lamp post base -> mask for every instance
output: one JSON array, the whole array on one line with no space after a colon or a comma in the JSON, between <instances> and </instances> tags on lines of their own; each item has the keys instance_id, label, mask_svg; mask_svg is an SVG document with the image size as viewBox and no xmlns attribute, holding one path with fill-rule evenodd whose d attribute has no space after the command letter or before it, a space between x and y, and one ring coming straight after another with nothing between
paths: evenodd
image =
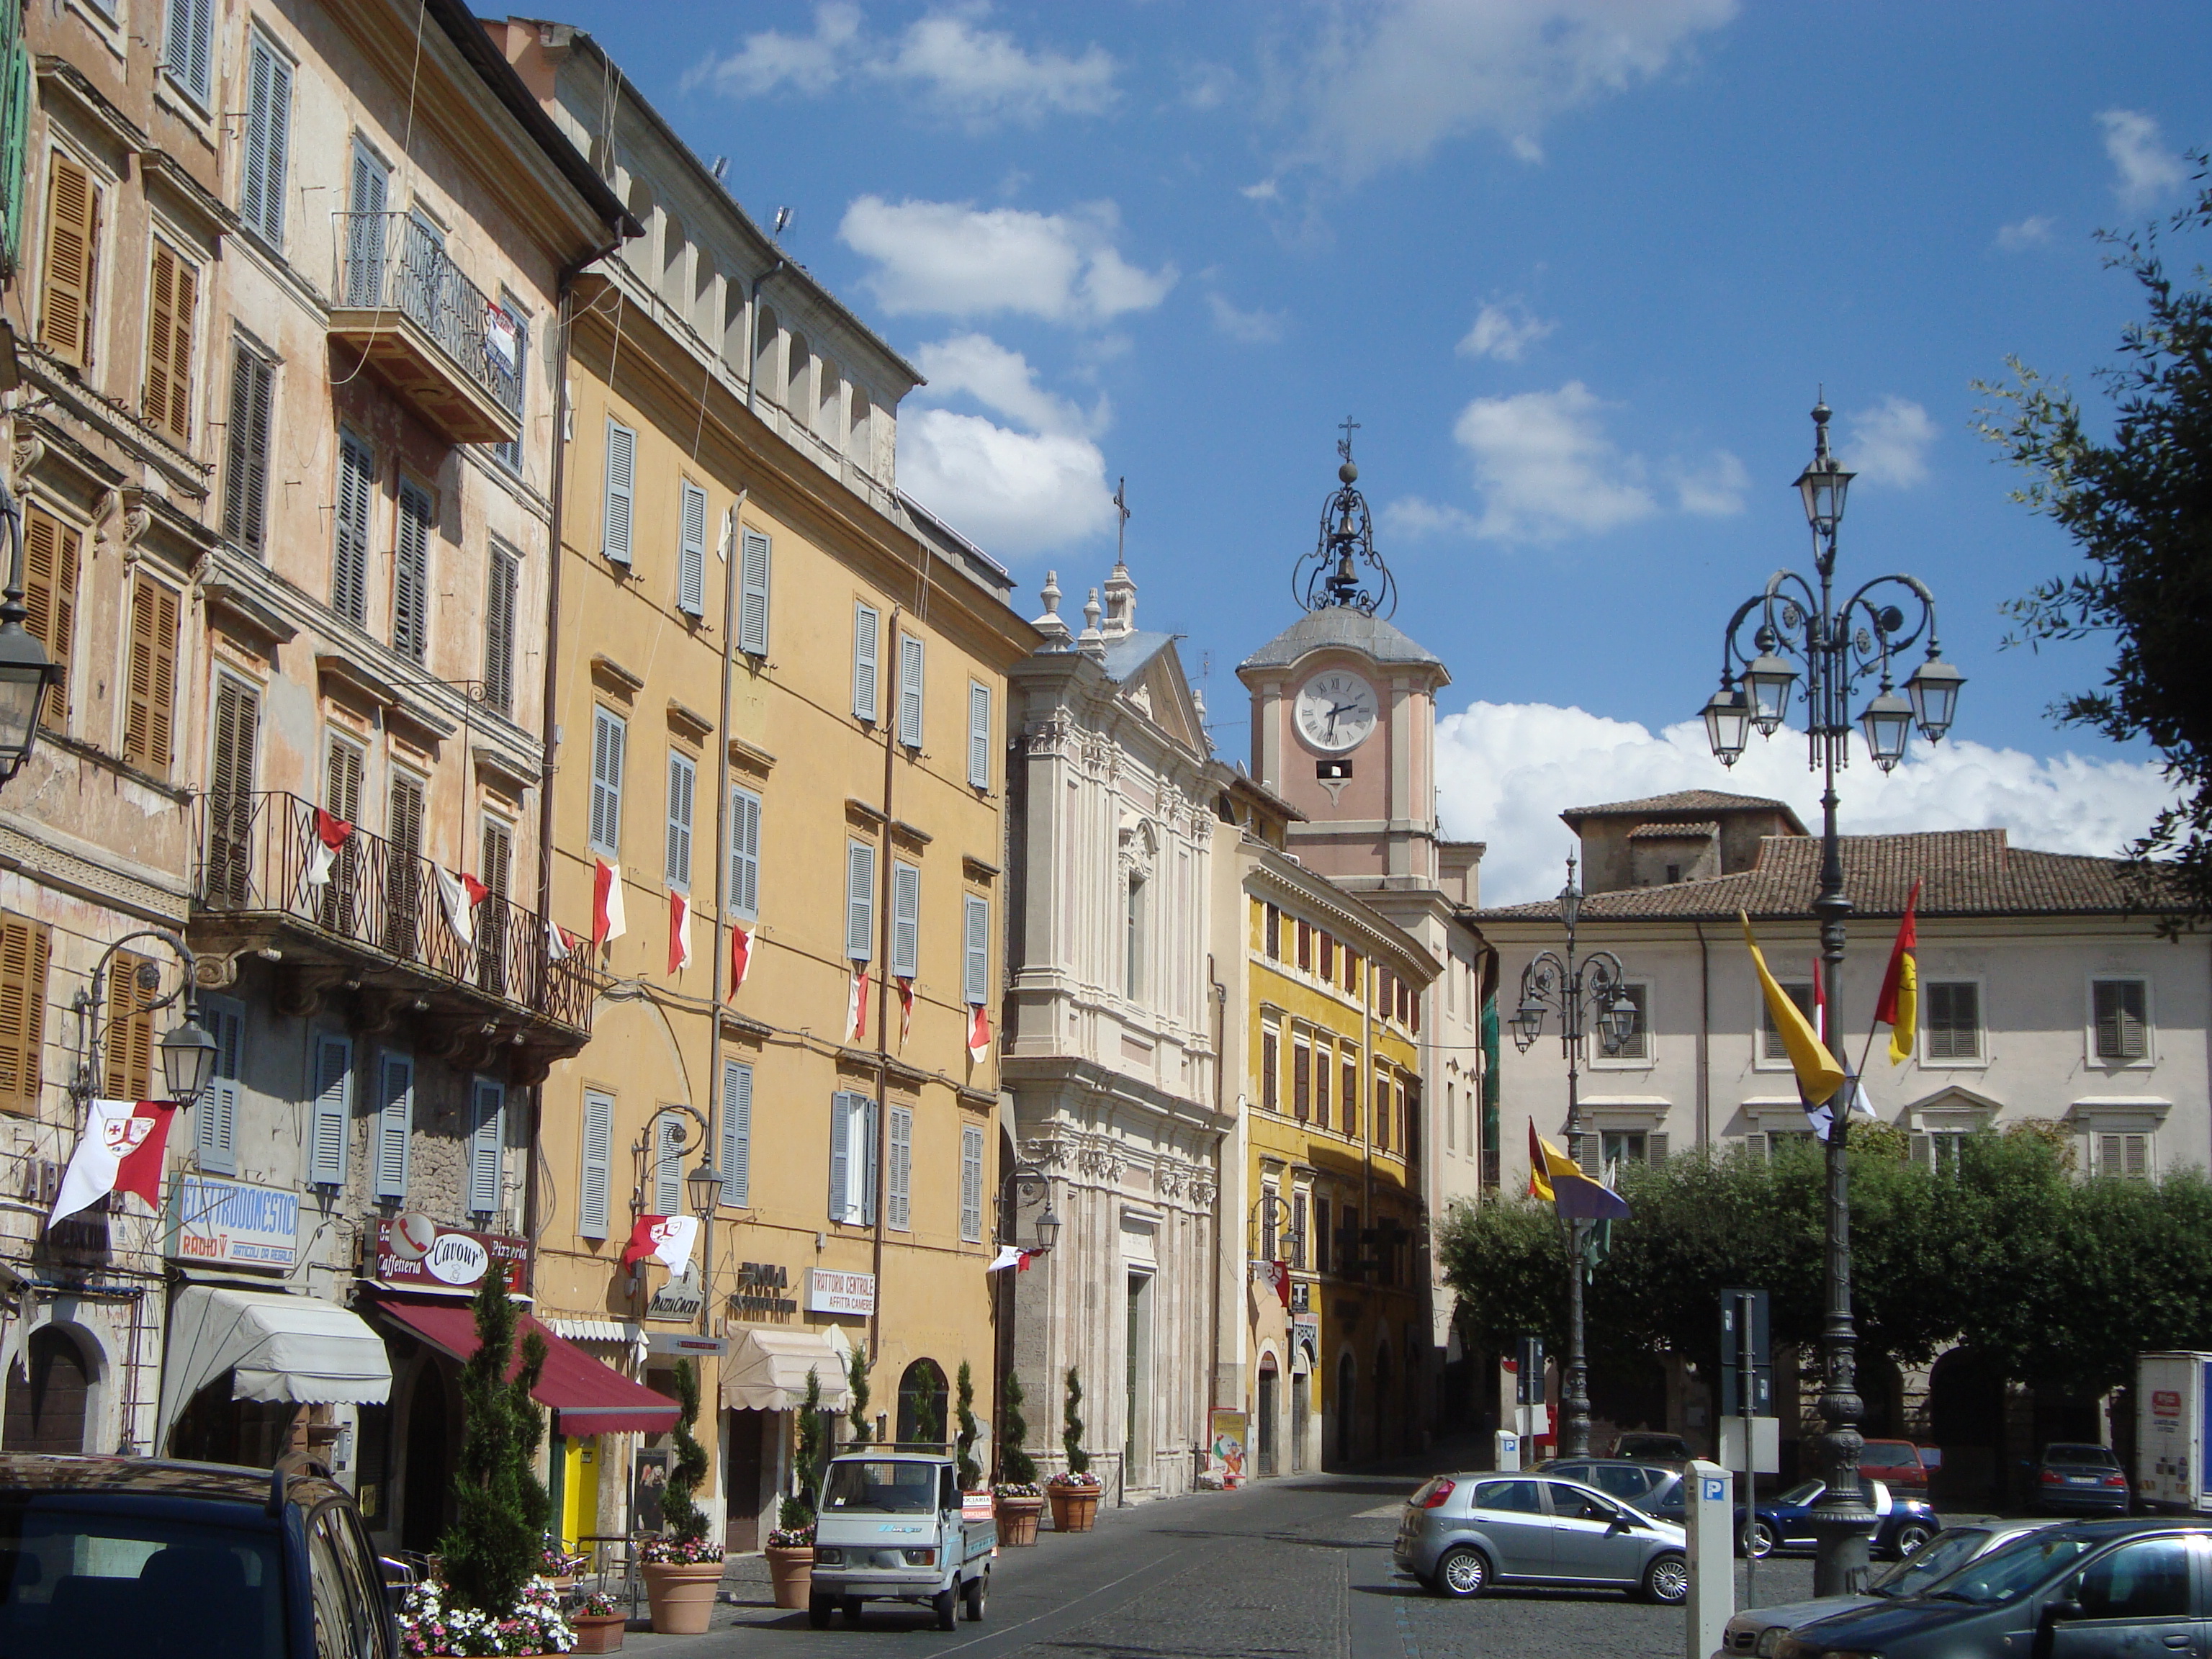
<instances>
[{"instance_id":1,"label":"lamp post base","mask_svg":"<svg viewBox=\"0 0 2212 1659\"><path fill-rule=\"evenodd\" d=\"M1879 1518L1861 1501L1828 1510L1825 1504L1815 1506L1806 1519L1816 1539L1814 1595L1820 1597L1862 1594L1871 1574L1871 1539Z\"/></svg>"}]
</instances>

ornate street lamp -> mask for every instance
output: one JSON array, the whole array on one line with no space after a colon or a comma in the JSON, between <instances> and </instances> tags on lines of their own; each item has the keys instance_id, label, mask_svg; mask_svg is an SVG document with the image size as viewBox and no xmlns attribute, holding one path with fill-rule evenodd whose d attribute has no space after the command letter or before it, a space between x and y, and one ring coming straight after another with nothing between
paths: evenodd
<instances>
[{"instance_id":1,"label":"ornate street lamp","mask_svg":"<svg viewBox=\"0 0 2212 1659\"><path fill-rule=\"evenodd\" d=\"M702 1152L701 1161L685 1179L687 1194L692 1212L702 1218L711 1216L719 1200L725 1176Z\"/></svg>"},{"instance_id":2,"label":"ornate street lamp","mask_svg":"<svg viewBox=\"0 0 2212 1659\"><path fill-rule=\"evenodd\" d=\"M1843 888L1835 775L1849 763L1852 698L1860 682L1875 678L1880 686L1856 720L1873 760L1886 773L1904 758L1913 727L1930 744L1940 740L1952 723L1964 675L1940 657L1933 594L1916 578L1898 573L1873 578L1838 603L1832 593L1838 534L1850 479L1830 452L1827 427L1832 413L1823 400L1814 408L1815 454L1797 481L1812 538L1816 580L1781 570L1735 611L1723 635L1723 695L1739 672L1750 690L1753 722L1767 736L1782 723L1802 665L1811 767L1823 773L1822 863L1814 910L1820 921L1828 1031L1838 1030L1846 920L1853 908ZM1826 1146L1824 1380L1819 1406L1828 1431L1822 1441L1823 1493L1810 1516L1818 1540L1814 1593L1825 1596L1862 1589L1868 1576L1869 1537L1875 1522L1859 1483L1861 1399L1856 1383L1856 1335L1850 1305L1846 1110L1835 1109ZM1741 729L1715 715L1717 696L1705 710L1709 738L1717 758L1731 766L1743 750ZM1925 637L1925 658L1907 678L1902 698L1893 690L1893 663ZM1835 1099L1848 1102L1859 1085L1847 1074Z\"/></svg>"},{"instance_id":3,"label":"ornate street lamp","mask_svg":"<svg viewBox=\"0 0 2212 1659\"><path fill-rule=\"evenodd\" d=\"M24 601L25 574L21 511L5 480L0 478L0 519L4 519L9 544L9 583L0 599L0 785L12 779L27 761L36 739L44 697L60 673L41 644L22 626L28 614Z\"/></svg>"},{"instance_id":4,"label":"ornate street lamp","mask_svg":"<svg viewBox=\"0 0 2212 1659\"><path fill-rule=\"evenodd\" d=\"M216 1040L197 1022L196 1009L187 1006L183 1021L166 1032L158 1044L168 1097L182 1103L197 1101L211 1080L217 1054Z\"/></svg>"},{"instance_id":5,"label":"ornate street lamp","mask_svg":"<svg viewBox=\"0 0 2212 1659\"><path fill-rule=\"evenodd\" d=\"M180 966L179 983L167 994L157 996L161 971L151 960L137 963L135 1010L150 1013L179 1005L182 1019L157 1042L167 1098L189 1110L211 1082L217 1054L217 1043L198 1021L197 957L179 935L164 928L146 928L129 933L108 945L97 961L88 987L77 992L70 1006L78 1018L81 1045L77 1067L68 1088L81 1108L96 1096L104 1073L103 1056L107 1022L103 1016L113 959L125 947L147 939L159 941L173 951Z\"/></svg>"},{"instance_id":6,"label":"ornate street lamp","mask_svg":"<svg viewBox=\"0 0 2212 1659\"><path fill-rule=\"evenodd\" d=\"M1734 688L1732 676L1724 676L1723 684L1706 705L1703 714L1712 752L1723 758L1724 764L1732 765L1746 747L1750 725L1750 708L1744 693Z\"/></svg>"}]
</instances>

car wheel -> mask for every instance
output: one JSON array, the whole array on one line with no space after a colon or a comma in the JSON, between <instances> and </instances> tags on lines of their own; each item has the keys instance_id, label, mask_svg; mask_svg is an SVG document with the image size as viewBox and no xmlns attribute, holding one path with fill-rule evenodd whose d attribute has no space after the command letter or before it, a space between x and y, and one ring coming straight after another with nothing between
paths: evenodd
<instances>
[{"instance_id":1,"label":"car wheel","mask_svg":"<svg viewBox=\"0 0 2212 1659\"><path fill-rule=\"evenodd\" d=\"M1490 1565L1480 1550L1468 1547L1459 1547L1446 1553L1438 1564L1434 1580L1441 1594L1455 1599L1468 1599L1480 1595L1488 1584Z\"/></svg>"},{"instance_id":2,"label":"car wheel","mask_svg":"<svg viewBox=\"0 0 2212 1659\"><path fill-rule=\"evenodd\" d=\"M810 1599L808 1612L809 1625L817 1629L825 1628L829 1626L835 1604L833 1599L826 1596L817 1596Z\"/></svg>"},{"instance_id":3,"label":"car wheel","mask_svg":"<svg viewBox=\"0 0 2212 1659\"><path fill-rule=\"evenodd\" d=\"M957 1594L954 1589L948 1587L932 1598L931 1605L935 1616L937 1629L945 1632L951 1632L956 1626Z\"/></svg>"},{"instance_id":4,"label":"car wheel","mask_svg":"<svg viewBox=\"0 0 2212 1659\"><path fill-rule=\"evenodd\" d=\"M963 1608L966 1618L972 1622L979 1622L984 1620L988 1596L988 1574L969 1580L963 1588Z\"/></svg>"},{"instance_id":5,"label":"car wheel","mask_svg":"<svg viewBox=\"0 0 2212 1659\"><path fill-rule=\"evenodd\" d=\"M843 1598L842 1603L842 1611L847 1622L856 1625L861 1620L863 1605L861 1598L855 1596Z\"/></svg>"},{"instance_id":6,"label":"car wheel","mask_svg":"<svg viewBox=\"0 0 2212 1659\"><path fill-rule=\"evenodd\" d=\"M1900 1527L1893 1537L1893 1545L1899 1559L1911 1554L1934 1536L1934 1529L1923 1522L1909 1522Z\"/></svg>"},{"instance_id":7,"label":"car wheel","mask_svg":"<svg viewBox=\"0 0 2212 1659\"><path fill-rule=\"evenodd\" d=\"M1656 1557L1645 1570L1641 1587L1642 1596L1647 1601L1668 1605L1680 1604L1686 1597L1689 1587L1689 1575L1686 1557L1670 1552Z\"/></svg>"},{"instance_id":8,"label":"car wheel","mask_svg":"<svg viewBox=\"0 0 2212 1659\"><path fill-rule=\"evenodd\" d=\"M1745 1538L1745 1553L1754 1559L1763 1559L1772 1553L1776 1547L1776 1536L1771 1525L1763 1519L1754 1519L1747 1528Z\"/></svg>"}]
</instances>

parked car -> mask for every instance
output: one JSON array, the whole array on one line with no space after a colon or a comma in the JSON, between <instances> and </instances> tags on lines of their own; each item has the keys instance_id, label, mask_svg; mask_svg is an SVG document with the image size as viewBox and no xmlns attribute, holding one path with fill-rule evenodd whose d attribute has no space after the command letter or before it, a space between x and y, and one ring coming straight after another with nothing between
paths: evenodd
<instances>
[{"instance_id":1,"label":"parked car","mask_svg":"<svg viewBox=\"0 0 2212 1659\"><path fill-rule=\"evenodd\" d=\"M2027 1499L2029 1506L2038 1510L2125 1515L2130 1507L2133 1492L2115 1454L2105 1446L2075 1443L2055 1443L2045 1446L2040 1459L2030 1466L2033 1486Z\"/></svg>"},{"instance_id":2,"label":"parked car","mask_svg":"<svg viewBox=\"0 0 2212 1659\"><path fill-rule=\"evenodd\" d=\"M1688 1575L1684 1529L1618 1502L1594 1487L1545 1474L1460 1474L1433 1477L1407 1504L1393 1551L1398 1565L1433 1592L1460 1599L1478 1595L1495 1583L1616 1588L1659 1602L1679 1603L1687 1595Z\"/></svg>"},{"instance_id":3,"label":"parked car","mask_svg":"<svg viewBox=\"0 0 2212 1659\"><path fill-rule=\"evenodd\" d=\"M1999 1522L1947 1528L1917 1550L1873 1577L1863 1595L1840 1595L1796 1603L1747 1609L1731 1617L1713 1659L1738 1659L1744 1655L1771 1659L1783 1637L1792 1629L1834 1614L1931 1591L1968 1563L2014 1540L2050 1523L2037 1522Z\"/></svg>"},{"instance_id":4,"label":"parked car","mask_svg":"<svg viewBox=\"0 0 2212 1659\"><path fill-rule=\"evenodd\" d=\"M826 1627L832 1612L841 1607L848 1621L856 1623L866 1600L891 1600L927 1605L940 1630L953 1630L957 1609L979 1622L984 1616L998 1534L994 1518L967 1519L954 1460L919 1453L871 1451L831 1460L818 1507L809 1612L812 1626Z\"/></svg>"},{"instance_id":5,"label":"parked car","mask_svg":"<svg viewBox=\"0 0 2212 1659\"><path fill-rule=\"evenodd\" d=\"M1777 1645L1776 1659L1826 1659L1829 1656L1880 1654L1886 1659L1948 1659L1962 1655L2048 1655L2053 1659L2084 1659L2121 1653L2201 1655L2203 1622L2212 1609L2199 1569L2212 1540L2212 1530L2178 1522L2119 1519L2060 1523L2019 1538L1969 1564L1930 1592L1834 1615L1790 1632Z\"/></svg>"},{"instance_id":6,"label":"parked car","mask_svg":"<svg viewBox=\"0 0 2212 1659\"><path fill-rule=\"evenodd\" d=\"M1929 1472L1918 1447L1909 1441L1891 1439L1869 1439L1864 1442L1859 1462L1860 1473L1867 1478L1881 1481L1896 1492L1923 1497L1927 1495Z\"/></svg>"},{"instance_id":7,"label":"parked car","mask_svg":"<svg viewBox=\"0 0 2212 1659\"><path fill-rule=\"evenodd\" d=\"M1591 1486L1650 1515L1680 1526L1686 1522L1685 1478L1681 1469L1666 1463L1622 1458L1554 1459L1539 1465L1536 1472Z\"/></svg>"},{"instance_id":8,"label":"parked car","mask_svg":"<svg viewBox=\"0 0 2212 1659\"><path fill-rule=\"evenodd\" d=\"M0 1455L0 1655L159 1653L178 1659L397 1659L400 1646L380 1565L350 1495L318 1466L286 1461L272 1471L151 1459Z\"/></svg>"},{"instance_id":9,"label":"parked car","mask_svg":"<svg viewBox=\"0 0 2212 1659\"><path fill-rule=\"evenodd\" d=\"M1686 1438L1679 1434L1644 1431L1635 1431L1617 1435L1611 1454L1614 1458L1686 1464L1695 1455Z\"/></svg>"},{"instance_id":10,"label":"parked car","mask_svg":"<svg viewBox=\"0 0 2212 1659\"><path fill-rule=\"evenodd\" d=\"M1740 1505L1736 1515L1742 1547L1753 1557L1812 1550L1817 1542L1808 1517L1826 1489L1823 1482L1812 1480L1759 1504L1749 1516ZM1862 1479L1869 1505L1878 1517L1871 1549L1876 1558L1899 1558L1920 1547L1942 1528L1939 1518L1925 1500L1893 1495L1883 1482Z\"/></svg>"}]
</instances>

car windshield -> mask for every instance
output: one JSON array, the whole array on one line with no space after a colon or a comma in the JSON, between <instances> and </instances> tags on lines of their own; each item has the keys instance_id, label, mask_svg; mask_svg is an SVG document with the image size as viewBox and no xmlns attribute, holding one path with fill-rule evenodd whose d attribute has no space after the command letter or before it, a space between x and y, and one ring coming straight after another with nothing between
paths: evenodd
<instances>
[{"instance_id":1,"label":"car windshield","mask_svg":"<svg viewBox=\"0 0 2212 1659\"><path fill-rule=\"evenodd\" d=\"M1825 1489L1821 1482L1814 1480L1803 1483L1782 1494L1773 1501L1779 1506L1792 1506L1808 1505L1815 1502Z\"/></svg>"},{"instance_id":2,"label":"car windshield","mask_svg":"<svg viewBox=\"0 0 2212 1659\"><path fill-rule=\"evenodd\" d=\"M1955 1528L1945 1529L1910 1556L1892 1565L1869 1583L1869 1589L1874 1594L1893 1597L1923 1594L1971 1561L1989 1537L1988 1529L1981 1528Z\"/></svg>"},{"instance_id":3,"label":"car windshield","mask_svg":"<svg viewBox=\"0 0 2212 1659\"><path fill-rule=\"evenodd\" d=\"M2046 1463L2084 1465L2117 1469L2119 1466L2114 1453L2103 1446L2082 1444L2052 1444L2046 1448L2044 1459Z\"/></svg>"},{"instance_id":4,"label":"car windshield","mask_svg":"<svg viewBox=\"0 0 2212 1659\"><path fill-rule=\"evenodd\" d=\"M883 1460L848 1460L833 1464L825 1491L824 1510L834 1512L928 1513L932 1510L938 1483L936 1466L925 1462Z\"/></svg>"},{"instance_id":5,"label":"car windshield","mask_svg":"<svg viewBox=\"0 0 2212 1659\"><path fill-rule=\"evenodd\" d=\"M279 1535L141 1512L133 1504L20 1493L0 1495L0 1659L69 1654L77 1659L139 1659L152 1641L183 1659L284 1659L288 1648Z\"/></svg>"},{"instance_id":6,"label":"car windshield","mask_svg":"<svg viewBox=\"0 0 2212 1659\"><path fill-rule=\"evenodd\" d=\"M1940 1596L1986 1605L2010 1602L2065 1569L2092 1545L2093 1540L2076 1532L2052 1531L2029 1534L1988 1553L1928 1593Z\"/></svg>"}]
</instances>

